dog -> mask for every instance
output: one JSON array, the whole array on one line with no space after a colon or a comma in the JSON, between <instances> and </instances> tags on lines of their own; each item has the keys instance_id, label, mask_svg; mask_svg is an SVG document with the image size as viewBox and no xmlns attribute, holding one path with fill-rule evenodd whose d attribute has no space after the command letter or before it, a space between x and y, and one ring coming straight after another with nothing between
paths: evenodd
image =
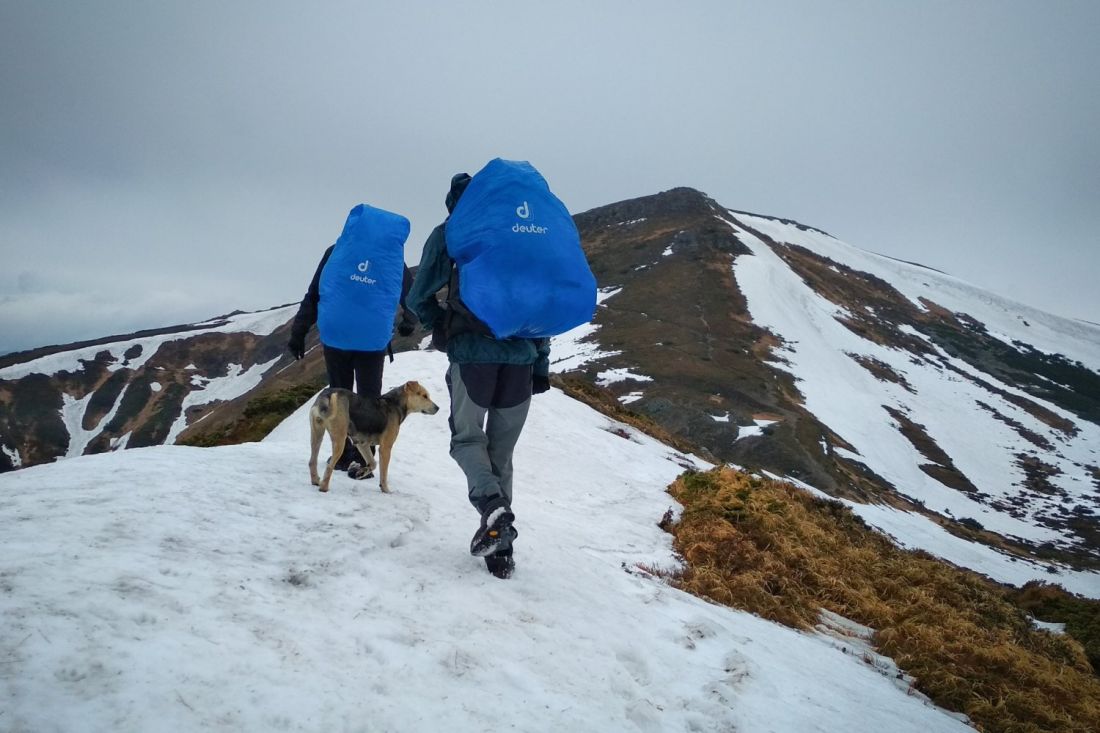
<instances>
[{"instance_id":1,"label":"dog","mask_svg":"<svg viewBox=\"0 0 1100 733\"><path fill-rule=\"evenodd\" d=\"M401 424L408 414L416 412L432 415L440 409L431 399L426 389L415 381L409 381L377 398L359 396L350 390L341 388L327 388L321 391L310 409L311 441L311 454L309 465L311 483L327 493L335 464L344 450L348 436L366 462L368 475L374 471L376 465L371 446L378 446L380 455L380 487L382 492L390 493L387 477L392 448L398 435ZM326 431L331 439L332 451L323 479L317 473L317 459L320 445Z\"/></svg>"}]
</instances>

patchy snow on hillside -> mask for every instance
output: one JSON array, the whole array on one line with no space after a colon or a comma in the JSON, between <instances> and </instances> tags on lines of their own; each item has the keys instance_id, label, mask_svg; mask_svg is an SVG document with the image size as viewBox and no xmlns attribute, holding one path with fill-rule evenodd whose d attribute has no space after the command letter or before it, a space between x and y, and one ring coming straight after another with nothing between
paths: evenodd
<instances>
[{"instance_id":1,"label":"patchy snow on hillside","mask_svg":"<svg viewBox=\"0 0 1100 733\"><path fill-rule=\"evenodd\" d=\"M801 246L855 270L868 273L885 280L921 308L920 298L925 298L953 312L965 313L984 324L991 333L995 332L1007 343L1017 339L1047 353L1057 353L1081 362L1094 371L1100 371L1100 326L1047 313L982 289L953 276L929 268L880 255L857 248L816 230L805 230L777 220L730 211L730 216L778 242Z\"/></svg>"},{"instance_id":2,"label":"patchy snow on hillside","mask_svg":"<svg viewBox=\"0 0 1100 733\"><path fill-rule=\"evenodd\" d=\"M192 381L198 388L188 393L183 400L180 414L174 422L163 443L174 444L177 437L188 426L188 410L193 407L209 404L216 401L228 401L243 395L258 385L267 371L278 361L279 356L267 362L256 364L246 370L239 364L228 364L227 373L224 377L208 378L197 375L192 375Z\"/></svg>"},{"instance_id":3,"label":"patchy snow on hillside","mask_svg":"<svg viewBox=\"0 0 1100 733\"><path fill-rule=\"evenodd\" d=\"M637 566L674 566L669 536L655 526L672 502L664 487L686 467L704 465L553 391L536 397L515 458L516 575L506 582L494 578L466 550L478 518L465 499L465 480L448 455L444 356L414 351L387 365L387 386L415 378L429 389L443 413L408 416L396 445L390 476L392 495L381 494L375 480L356 482L338 474L328 495L309 485L307 406L295 413L263 442L209 449L163 446L83 457L0 475L0 616L0 728L41 733L81 730L366 731L509 730L532 731L830 731L923 733L971 730L958 720L899 688L887 670L839 650L831 635L799 632L677 592Z\"/></svg>"},{"instance_id":4,"label":"patchy snow on hillside","mask_svg":"<svg viewBox=\"0 0 1100 733\"><path fill-rule=\"evenodd\" d=\"M194 325L206 327L178 332L125 340L59 352L0 369L0 379L15 380L36 373L51 375L62 371L77 372L83 370L85 361L94 361L97 355L105 351L109 352L115 361L107 367L109 371L116 371L124 367L136 370L145 364L164 343L205 333L223 333L246 332L261 336L268 335L292 318L297 309L297 304L260 312L239 314L222 319L213 319ZM140 354L128 360L125 353L140 346Z\"/></svg>"},{"instance_id":5,"label":"patchy snow on hillside","mask_svg":"<svg viewBox=\"0 0 1100 733\"><path fill-rule=\"evenodd\" d=\"M732 269L754 323L775 333L783 340L774 366L795 375L807 409L856 449L854 453L836 447L837 453L866 465L907 496L946 516L973 519L989 530L1036 544L1048 542L1063 546L1082 543L1046 520L1050 517L1062 517L1075 506L1100 508L1087 465L1097 465L1100 428L1031 395L1028 399L1079 427L1074 437L1044 423L1003 396L1025 394L937 348L938 361L863 339L836 319L843 311L810 288L772 249L737 222L743 218L781 243L791 241L841 261L845 252L852 267L876 265L873 273L895 285L908 283L918 269L929 283L938 283L933 294L947 293L957 299L950 306L978 315L980 309L967 310L961 300L977 290L937 273L859 252L826 236L768 220L737 214L738 221L725 220L754 255L737 258ZM909 442L888 407L920 426L978 491L972 494L945 485L920 469L931 461ZM1058 472L1047 478L1055 490L1046 495L1025 488L1028 477L1018 458L1037 454L1036 448L998 414L1056 447L1040 456ZM1061 332L1047 331L1085 355L1094 344L1072 340L1078 324L1051 316L1043 322L1061 327ZM905 380L905 384L879 379L856 360L862 356L884 364ZM989 387L960 377L959 373L976 376ZM1000 303L991 296L978 303Z\"/></svg>"},{"instance_id":6,"label":"patchy snow on hillside","mask_svg":"<svg viewBox=\"0 0 1100 733\"><path fill-rule=\"evenodd\" d=\"M0 443L0 449L8 458L14 468L20 468L22 465L22 460L17 450L9 447L7 445Z\"/></svg>"},{"instance_id":7,"label":"patchy snow on hillside","mask_svg":"<svg viewBox=\"0 0 1100 733\"><path fill-rule=\"evenodd\" d=\"M598 343L591 337L598 332L599 327L595 323L590 321L551 339L551 371L561 373L576 370L589 363L620 354L620 351L609 351L601 350ZM604 288L597 292L597 307L605 307L605 302L620 292L623 288Z\"/></svg>"}]
</instances>

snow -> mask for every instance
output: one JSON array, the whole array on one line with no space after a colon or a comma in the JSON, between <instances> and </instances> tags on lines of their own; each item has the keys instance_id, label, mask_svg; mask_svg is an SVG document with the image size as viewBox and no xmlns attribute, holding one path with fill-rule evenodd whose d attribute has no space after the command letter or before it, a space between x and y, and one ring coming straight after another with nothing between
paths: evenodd
<instances>
[{"instance_id":1,"label":"snow","mask_svg":"<svg viewBox=\"0 0 1100 733\"><path fill-rule=\"evenodd\" d=\"M766 434L764 428L777 422L776 420L758 419L752 420L755 424L751 426L736 426L738 431L734 441L753 436L761 436Z\"/></svg>"},{"instance_id":2,"label":"snow","mask_svg":"<svg viewBox=\"0 0 1100 733\"><path fill-rule=\"evenodd\" d=\"M595 340L590 338L600 329L593 321L581 325L564 334L551 338L551 372L560 373L578 370L585 365L606 358L618 355L621 351L607 351L601 350ZM619 293L622 287L600 289L597 293L597 307L606 307L605 302Z\"/></svg>"},{"instance_id":3,"label":"snow","mask_svg":"<svg viewBox=\"0 0 1100 733\"><path fill-rule=\"evenodd\" d=\"M629 368L616 368L600 371L597 376L596 383L601 386L606 387L613 383L630 380L646 382L653 381L651 377L635 373Z\"/></svg>"},{"instance_id":4,"label":"snow","mask_svg":"<svg viewBox=\"0 0 1100 733\"><path fill-rule=\"evenodd\" d=\"M922 297L952 311L965 313L979 321L1006 342L1019 340L1047 353L1057 353L1081 362L1094 371L1100 371L1100 325L1056 316L989 292L948 274L862 250L817 231L806 231L776 220L739 213L730 212L730 217L779 242L800 245L853 269L874 275L887 281L918 306Z\"/></svg>"},{"instance_id":5,"label":"snow","mask_svg":"<svg viewBox=\"0 0 1100 733\"><path fill-rule=\"evenodd\" d=\"M1046 622L1033 618L1031 620L1033 625L1037 628L1046 630L1056 634L1065 634L1065 623L1050 622Z\"/></svg>"},{"instance_id":6,"label":"snow","mask_svg":"<svg viewBox=\"0 0 1100 733\"><path fill-rule=\"evenodd\" d=\"M83 429L83 421L93 392L78 400L67 393L62 393L63 405L61 412L62 420L70 437L69 443L65 457L70 458L82 455L87 447L98 434L100 425L106 426L110 424L117 412L130 385L126 384L116 399L109 412L105 415L89 430Z\"/></svg>"},{"instance_id":7,"label":"snow","mask_svg":"<svg viewBox=\"0 0 1100 733\"><path fill-rule=\"evenodd\" d=\"M34 373L55 374L62 371L77 372L83 369L83 361L93 361L98 353L108 351L115 361L108 368L110 372L125 367L136 370L155 354L163 343L206 333L223 333L248 332L261 336L268 335L292 318L297 309L297 305L290 305L265 311L240 314L223 319L214 319L193 325L206 326L198 329L114 342L56 353L0 369L0 379L15 380ZM136 346L141 346L141 353L133 359L126 359L124 353Z\"/></svg>"},{"instance_id":8,"label":"snow","mask_svg":"<svg viewBox=\"0 0 1100 733\"><path fill-rule=\"evenodd\" d=\"M723 415L718 416L714 415L709 415L714 422L726 423L730 422L730 416L728 412Z\"/></svg>"},{"instance_id":9,"label":"snow","mask_svg":"<svg viewBox=\"0 0 1100 733\"><path fill-rule=\"evenodd\" d=\"M1084 421L1054 405L1028 395L1029 400L1076 424L1080 432L1072 438L1040 421L995 392L957 373L973 375L1003 393L1025 395L1019 390L977 370L937 348L937 359L914 359L913 354L861 338L837 320L844 311L811 289L774 251L741 224L741 219L780 242L793 242L883 278L905 291L917 271L935 292L922 293L933 301L946 293L947 305L981 316L997 316L988 308L1009 306L988 294L978 299L978 291L953 278L859 251L821 234L740 213L728 223L754 255L736 258L734 274L754 323L779 335L785 345L776 350L776 367L794 374L808 410L855 448L855 453L836 452L865 464L903 493L937 512L960 518L971 517L992 531L1032 543L1079 544L1083 541L1042 522L1045 516L1065 516L1066 508L1078 504L1100 508L1084 465L1096 462L1089 452L1100 442L1100 426ZM978 498L942 484L919 468L929 462L900 431L886 408L893 408L919 424L985 498ZM1049 481L1065 494L1048 496L1024 490L1025 473L1017 464L1017 455L1035 453L1035 447L1011 427L980 406L980 401L1058 447L1042 454L1043 461L1061 471ZM1081 356L1100 343L1100 328L1092 332L1092 344L1073 340L1084 332L1075 323L1049 316L1045 321L1029 314L1029 322L1060 325L1059 338ZM912 392L897 383L880 380L855 360L857 356L881 361L906 380ZM1009 513L1010 503L1026 497L1020 518ZM964 309L961 300L972 296L980 307ZM997 330L1011 334L1011 323L997 324Z\"/></svg>"},{"instance_id":10,"label":"snow","mask_svg":"<svg viewBox=\"0 0 1100 733\"><path fill-rule=\"evenodd\" d=\"M0 725L10 731L150 730L298 731L611 730L948 732L971 729L898 687L883 671L834 647L826 634L802 633L680 593L636 566L673 567L670 538L654 525L671 503L664 487L687 466L705 466L552 390L536 397L516 454L517 572L508 582L492 578L466 548L478 520L465 498L465 480L449 456L446 416L411 415L405 423L390 467L391 495L379 493L376 482L336 477L327 495L307 483L308 429L304 406L261 443L205 449L170 445L82 457L0 475L0 615ZM387 366L387 385L416 378L446 410L445 356L413 351Z\"/></svg>"},{"instance_id":11,"label":"snow","mask_svg":"<svg viewBox=\"0 0 1100 733\"><path fill-rule=\"evenodd\" d=\"M267 371L278 361L279 356L267 362L256 364L244 371L242 365L232 363L228 365L226 376L214 378L192 375L192 384L199 388L188 393L183 400L181 412L174 422L165 440L166 444L173 444L181 432L187 427L188 411L191 407L199 406L218 401L229 401L246 393L258 385Z\"/></svg>"},{"instance_id":12,"label":"snow","mask_svg":"<svg viewBox=\"0 0 1100 733\"><path fill-rule=\"evenodd\" d=\"M760 426L757 426L737 426L738 431L734 439L736 441L744 438L764 435L764 433Z\"/></svg>"},{"instance_id":13,"label":"snow","mask_svg":"<svg viewBox=\"0 0 1100 733\"><path fill-rule=\"evenodd\" d=\"M83 419L89 403L94 393L89 393L82 398L77 399L66 393L62 393L63 403L60 413L62 421L70 437L65 457L72 457L82 455L85 448L94 436L93 432L85 431L82 427Z\"/></svg>"},{"instance_id":14,"label":"snow","mask_svg":"<svg viewBox=\"0 0 1100 733\"><path fill-rule=\"evenodd\" d=\"M11 448L0 442L0 449L8 458L14 468L20 468L22 465L22 461L17 449Z\"/></svg>"},{"instance_id":15,"label":"snow","mask_svg":"<svg viewBox=\"0 0 1100 733\"><path fill-rule=\"evenodd\" d=\"M640 391L633 391L620 396L619 396L618 400L625 405L638 401L644 397L644 393Z\"/></svg>"}]
</instances>

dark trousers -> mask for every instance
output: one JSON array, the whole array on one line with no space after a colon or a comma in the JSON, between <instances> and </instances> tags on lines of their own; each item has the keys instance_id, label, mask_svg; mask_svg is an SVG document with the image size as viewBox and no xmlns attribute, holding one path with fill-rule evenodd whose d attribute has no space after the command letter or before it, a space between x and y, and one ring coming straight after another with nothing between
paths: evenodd
<instances>
[{"instance_id":1,"label":"dark trousers","mask_svg":"<svg viewBox=\"0 0 1100 733\"><path fill-rule=\"evenodd\" d=\"M533 366L483 363L471 364L452 364L445 378L451 398L451 412L449 423L451 433L450 454L467 477L469 502L482 513L491 505L503 499L510 505L512 496L513 452L525 422L530 404Z\"/></svg>"},{"instance_id":2,"label":"dark trousers","mask_svg":"<svg viewBox=\"0 0 1100 733\"><path fill-rule=\"evenodd\" d=\"M371 352L342 350L325 345L323 350L329 382L329 386L350 389L362 396L380 397L384 367L385 351Z\"/></svg>"},{"instance_id":3,"label":"dark trousers","mask_svg":"<svg viewBox=\"0 0 1100 733\"><path fill-rule=\"evenodd\" d=\"M381 392L386 351L371 352L343 350L323 345L323 352L330 386L350 389L362 396L379 397ZM359 452L348 438L344 451L335 468L344 469L359 458Z\"/></svg>"}]
</instances>

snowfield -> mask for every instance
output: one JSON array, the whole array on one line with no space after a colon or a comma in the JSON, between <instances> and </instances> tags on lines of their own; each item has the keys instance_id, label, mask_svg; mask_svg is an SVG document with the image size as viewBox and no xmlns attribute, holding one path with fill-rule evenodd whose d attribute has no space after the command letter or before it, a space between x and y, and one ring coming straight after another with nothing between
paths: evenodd
<instances>
[{"instance_id":1,"label":"snowfield","mask_svg":"<svg viewBox=\"0 0 1100 733\"><path fill-rule=\"evenodd\" d=\"M164 446L76 458L0 475L0 729L7 731L475 731L849 731L921 733L971 730L960 721L905 691L888 668L843 651L860 648L857 628L852 645L835 641L844 624L832 619L828 633L803 634L678 592L636 566L673 567L670 538L655 525L672 503L664 489L684 468L704 465L553 391L537 396L516 456L517 572L508 582L493 578L466 550L478 518L465 499L465 479L447 455L445 359L435 352L411 352L387 366L387 388L410 378L421 381L445 411L435 416L411 415L404 425L391 468L392 495L380 494L376 482L335 477L330 494L320 494L307 482L308 432L304 407L261 443L206 449Z\"/></svg>"},{"instance_id":2,"label":"snowfield","mask_svg":"<svg viewBox=\"0 0 1100 733\"><path fill-rule=\"evenodd\" d=\"M859 250L821 233L741 213L724 220L753 254L736 258L732 269L754 323L783 339L773 366L794 375L808 410L851 445L855 453L833 448L845 457L868 466L905 495L948 517L976 519L986 529L1033 544L1086 545L1046 518L1063 518L1072 508L1100 511L1090 467L1100 462L1100 427L978 370L933 345L937 360L863 339L838 320L845 311L816 292L746 225L780 243L795 244L887 281L916 303L919 296L978 319L1006 338L1029 342L1041 349L1055 349L1094 368L1100 364L1100 328L1039 312L987 293L947 275ZM930 461L907 439L887 407L918 423L978 490L974 496L945 485L919 468ZM1018 456L1035 456L1053 468L1050 495L1029 490ZM1077 427L1073 436L1054 429L1005 398L1004 393L1024 397ZM1077 592L1100 596L1100 574L1072 574L1047 578ZM905 379L906 385L881 380L858 363L855 356L880 362ZM1055 448L1040 450L992 413L988 405ZM972 568L958 552L942 552L940 556ZM853 508L870 521L877 508ZM939 549L958 542L937 543Z\"/></svg>"}]
</instances>

